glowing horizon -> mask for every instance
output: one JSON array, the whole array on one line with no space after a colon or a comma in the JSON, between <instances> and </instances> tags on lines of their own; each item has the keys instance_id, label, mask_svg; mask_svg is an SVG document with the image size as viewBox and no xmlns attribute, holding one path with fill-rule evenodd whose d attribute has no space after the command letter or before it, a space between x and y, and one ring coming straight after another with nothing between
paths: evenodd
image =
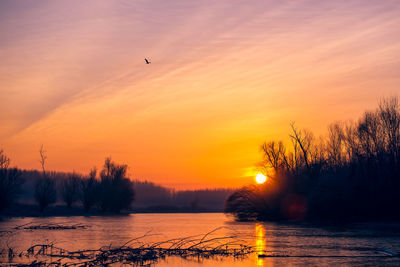
<instances>
[{"instance_id":1,"label":"glowing horizon","mask_svg":"<svg viewBox=\"0 0 400 267\"><path fill-rule=\"evenodd\" d=\"M254 165L262 159L258 147L266 140L287 139L291 121L318 134L324 132L329 123L340 120L357 119L366 110L375 108L380 98L398 94L400 82L400 5L398 1L281 1L168 1L104 1L10 1L0 2L0 89L0 146L12 160L12 164L25 169L40 169L38 148L43 144L48 156L47 169L88 173L93 166L100 167L107 156L119 163L128 164L131 178L142 179L177 188L236 187L254 182ZM147 58L153 63L146 65L143 58Z\"/></svg>"}]
</instances>

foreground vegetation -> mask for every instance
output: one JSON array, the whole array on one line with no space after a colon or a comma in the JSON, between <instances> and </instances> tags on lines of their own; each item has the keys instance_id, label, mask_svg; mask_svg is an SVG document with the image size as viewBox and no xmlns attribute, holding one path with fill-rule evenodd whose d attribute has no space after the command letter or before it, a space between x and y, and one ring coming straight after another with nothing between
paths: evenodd
<instances>
[{"instance_id":1,"label":"foreground vegetation","mask_svg":"<svg viewBox=\"0 0 400 267\"><path fill-rule=\"evenodd\" d=\"M137 266L149 266L169 256L176 256L186 259L199 260L212 258L219 259L230 257L237 259L243 258L247 255L257 251L255 247L250 246L236 235L224 236L219 235L217 231L223 228L218 228L203 235L191 236L156 242L145 242L144 240L149 234L144 235L130 240L119 246L105 246L98 249L92 249L71 251L58 247L51 243L33 245L24 251L15 251L10 247L7 252L8 262L14 262L13 266L106 266L114 264L125 264ZM64 228L67 226L50 226L59 229L76 229L74 228ZM6 252L0 251L0 256Z\"/></svg>"},{"instance_id":2,"label":"foreground vegetation","mask_svg":"<svg viewBox=\"0 0 400 267\"><path fill-rule=\"evenodd\" d=\"M292 123L291 128L291 146L287 148L282 141L273 141L264 143L261 147L263 158L262 166L269 178L265 185L244 187L230 195L226 202L225 211L232 214L239 220L323 219L332 220L400 220L400 107L398 97L382 100L375 111L365 113L357 122L341 123L335 123L329 126L327 136L317 139L310 131L300 130Z\"/></svg>"}]
</instances>

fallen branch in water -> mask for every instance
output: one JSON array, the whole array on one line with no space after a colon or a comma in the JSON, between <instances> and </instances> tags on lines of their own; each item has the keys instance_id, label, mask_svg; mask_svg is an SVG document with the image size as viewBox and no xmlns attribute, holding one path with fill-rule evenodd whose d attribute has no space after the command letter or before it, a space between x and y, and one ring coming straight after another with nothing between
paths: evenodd
<instances>
[{"instance_id":1,"label":"fallen branch in water","mask_svg":"<svg viewBox=\"0 0 400 267\"><path fill-rule=\"evenodd\" d=\"M260 258L392 258L397 257L399 256L385 255L284 255L286 254L278 255L267 255L261 254L257 256Z\"/></svg>"},{"instance_id":2,"label":"fallen branch in water","mask_svg":"<svg viewBox=\"0 0 400 267\"><path fill-rule=\"evenodd\" d=\"M35 261L28 262L28 265L37 266L49 266L53 265L62 266L95 266L113 264L113 263L126 264L141 265L154 263L168 256L178 256L187 259L195 259L199 260L208 258L219 257L231 257L240 258L256 251L253 247L246 245L244 241L238 239L234 236L210 237L210 234L215 232L215 230L205 235L172 239L167 241L152 243L143 243L138 240L149 236L148 233L140 237L132 239L121 246L115 247L108 246L95 250L84 250L70 251L54 246L54 244L39 244L32 246L25 252L20 254L19 257L36 258ZM26 262L22 265L16 264L12 266L26 266Z\"/></svg>"},{"instance_id":3,"label":"fallen branch in water","mask_svg":"<svg viewBox=\"0 0 400 267\"><path fill-rule=\"evenodd\" d=\"M17 226L13 229L17 230L21 229L32 230L64 230L81 229L85 229L88 227L82 224L58 224L54 223L50 224L46 224L32 225L32 223L28 223L23 225Z\"/></svg>"}]
</instances>

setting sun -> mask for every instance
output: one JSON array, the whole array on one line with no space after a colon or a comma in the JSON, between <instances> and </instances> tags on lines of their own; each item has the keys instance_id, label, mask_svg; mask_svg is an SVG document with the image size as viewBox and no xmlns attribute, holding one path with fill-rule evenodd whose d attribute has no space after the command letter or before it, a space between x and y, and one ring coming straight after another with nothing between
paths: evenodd
<instances>
[{"instance_id":1,"label":"setting sun","mask_svg":"<svg viewBox=\"0 0 400 267\"><path fill-rule=\"evenodd\" d=\"M255 179L258 184L261 184L265 182L267 178L266 177L266 176L260 173L257 174Z\"/></svg>"}]
</instances>

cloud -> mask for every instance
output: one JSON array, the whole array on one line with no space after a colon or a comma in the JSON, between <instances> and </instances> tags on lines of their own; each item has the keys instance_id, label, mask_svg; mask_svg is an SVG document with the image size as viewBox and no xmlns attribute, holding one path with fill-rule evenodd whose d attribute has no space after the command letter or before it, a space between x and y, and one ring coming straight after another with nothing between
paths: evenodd
<instances>
[{"instance_id":1,"label":"cloud","mask_svg":"<svg viewBox=\"0 0 400 267\"><path fill-rule=\"evenodd\" d=\"M154 125L152 131L162 130L172 136L182 136L182 128L189 129L187 136L202 131L219 146L223 139L219 133L224 128L226 136L238 137L266 131L262 124L269 122L269 126L274 129L286 121L297 120L323 129L327 114L333 117L343 105L352 105L354 99L361 99L358 106L363 109L382 95L396 92L400 83L398 72L400 61L400 6L398 1L305 1L160 1L119 1L40 1L1 1L0 6L0 94L0 137L7 138L33 135L35 126L41 129L56 128L59 134L70 130L64 124L79 126L90 132L97 122L80 123L80 113L90 110L90 114L107 125L114 125L111 119L124 118L124 123L146 129L148 122L156 121L162 125L175 125L161 129ZM312 121L303 114L312 114L316 111L325 118ZM156 142L144 137L152 135L144 130L142 142ZM248 167L251 155L237 169ZM150 58L153 64L144 65L144 57ZM186 147L196 137L188 137ZM126 131L123 125L116 132Z\"/></svg>"}]
</instances>

